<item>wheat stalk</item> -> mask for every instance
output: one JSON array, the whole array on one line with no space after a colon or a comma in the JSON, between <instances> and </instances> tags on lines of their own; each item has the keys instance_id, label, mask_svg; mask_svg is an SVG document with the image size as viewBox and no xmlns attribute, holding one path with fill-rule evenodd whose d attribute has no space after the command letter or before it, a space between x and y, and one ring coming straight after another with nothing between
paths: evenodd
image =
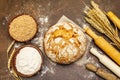
<instances>
[{"instance_id":1,"label":"wheat stalk","mask_svg":"<svg viewBox=\"0 0 120 80\"><path fill-rule=\"evenodd\" d=\"M13 76L15 80L22 80L20 76L18 76L16 72L14 70L11 63L12 63L12 61L15 51L15 49L13 49L10 55L10 57L8 57L8 55L11 49L15 43L15 41L13 41L8 48L7 51L8 65L7 63L8 71L11 73L9 74Z\"/></svg>"},{"instance_id":2,"label":"wheat stalk","mask_svg":"<svg viewBox=\"0 0 120 80\"><path fill-rule=\"evenodd\" d=\"M92 8L88 8L87 12L86 10L85 12L86 16L85 19L88 23L92 25L92 27L93 27L100 32L104 34L110 39L111 39L114 45L118 47L119 50L120 48L120 37L119 37L117 28L113 29L115 28L110 24L110 22L104 12L100 9L98 4L97 4L93 1L91 1Z\"/></svg>"}]
</instances>

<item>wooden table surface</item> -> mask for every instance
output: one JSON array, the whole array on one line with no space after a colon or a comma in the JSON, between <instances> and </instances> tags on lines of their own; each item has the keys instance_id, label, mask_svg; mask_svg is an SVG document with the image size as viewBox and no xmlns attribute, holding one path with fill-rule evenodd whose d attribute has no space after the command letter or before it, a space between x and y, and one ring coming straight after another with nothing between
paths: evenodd
<instances>
[{"instance_id":1,"label":"wooden table surface","mask_svg":"<svg viewBox=\"0 0 120 80\"><path fill-rule=\"evenodd\" d=\"M15 79L11 77L8 70L7 69L7 56L6 51L8 47L13 39L9 36L8 31L8 25L13 18L18 15L23 14L28 14L33 16L36 20L40 29L44 29L46 26L47 28L53 25L59 20L62 15L64 15L71 19L72 20L77 24L82 27L82 26L85 22L83 17L84 15L83 11L85 7L81 2L81 0L0 0L0 80L13 80ZM23 80L103 80L103 79L94 74L89 71L85 69L84 64L83 66L79 66L74 63L69 65L60 65L53 63L50 61L44 56L44 60L43 69L36 75L32 77L28 78L23 78ZM113 11L119 18L120 16L120 0L93 0L100 5L100 8L106 11ZM104 66L98 62L97 61L97 59L88 52L88 56L94 57L94 59L99 65L104 68ZM90 0L82 0L89 6L90 6ZM41 20L43 19L48 19L46 20ZM93 42L90 44L93 45ZM93 75L88 75L91 74ZM46 73L45 71L46 69Z\"/></svg>"}]
</instances>

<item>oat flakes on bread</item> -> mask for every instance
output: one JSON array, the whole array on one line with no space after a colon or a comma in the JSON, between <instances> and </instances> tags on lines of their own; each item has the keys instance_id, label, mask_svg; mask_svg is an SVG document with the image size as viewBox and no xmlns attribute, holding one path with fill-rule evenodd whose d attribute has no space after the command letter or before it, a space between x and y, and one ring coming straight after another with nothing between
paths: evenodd
<instances>
[{"instance_id":1,"label":"oat flakes on bread","mask_svg":"<svg viewBox=\"0 0 120 80\"><path fill-rule=\"evenodd\" d=\"M85 52L86 48L86 43L87 45L86 40L87 42L85 34L83 33L79 27L71 23L67 22L61 22L63 23L58 23L55 25L49 28L45 35L44 42L44 47L46 55L53 61L60 64L69 64L74 62L80 58Z\"/></svg>"},{"instance_id":2,"label":"oat flakes on bread","mask_svg":"<svg viewBox=\"0 0 120 80\"><path fill-rule=\"evenodd\" d=\"M35 20L33 19L34 18L29 15L21 15L17 17L12 20L9 25L9 33L11 37L17 41L22 42L28 41L28 40L32 39L35 35L37 31L37 24Z\"/></svg>"}]
</instances>

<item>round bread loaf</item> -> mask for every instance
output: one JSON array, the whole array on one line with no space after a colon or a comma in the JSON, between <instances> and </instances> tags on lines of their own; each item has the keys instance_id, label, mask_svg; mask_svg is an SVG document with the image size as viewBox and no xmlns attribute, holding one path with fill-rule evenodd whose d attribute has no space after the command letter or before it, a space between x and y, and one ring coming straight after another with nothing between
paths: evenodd
<instances>
[{"instance_id":1,"label":"round bread loaf","mask_svg":"<svg viewBox=\"0 0 120 80\"><path fill-rule=\"evenodd\" d=\"M34 18L29 15L21 15L13 19L9 25L9 33L11 37L17 41L24 42L29 40L33 38L35 35L37 31L37 25L34 19L32 19Z\"/></svg>"},{"instance_id":2,"label":"round bread loaf","mask_svg":"<svg viewBox=\"0 0 120 80\"><path fill-rule=\"evenodd\" d=\"M13 67L15 71L19 76L28 77L29 77L35 74L41 69L43 61L42 57L42 53L40 49L37 47L33 45L24 45L26 46L22 46L18 48L15 52L14 56L13 57Z\"/></svg>"},{"instance_id":3,"label":"round bread loaf","mask_svg":"<svg viewBox=\"0 0 120 80\"><path fill-rule=\"evenodd\" d=\"M63 23L59 23L49 28L50 29L46 32L44 40L44 47L46 55L53 61L57 63L64 64L69 64L76 61L77 60L85 53L86 47L86 37L84 33L83 33L79 27L71 23L67 22L61 22Z\"/></svg>"}]
</instances>

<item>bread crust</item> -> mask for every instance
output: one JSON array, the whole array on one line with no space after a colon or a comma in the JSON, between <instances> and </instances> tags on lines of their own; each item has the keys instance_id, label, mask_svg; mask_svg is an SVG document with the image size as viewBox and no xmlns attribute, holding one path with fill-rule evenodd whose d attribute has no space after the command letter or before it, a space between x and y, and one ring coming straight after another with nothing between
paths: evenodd
<instances>
[{"instance_id":1,"label":"bread crust","mask_svg":"<svg viewBox=\"0 0 120 80\"><path fill-rule=\"evenodd\" d=\"M45 33L44 40L44 49L46 54L48 58L54 62L61 64L68 64L72 63L76 61L81 57L82 57L85 52L87 45L87 40L85 34L81 31L79 27L74 25L74 24L66 22L58 24L57 24L49 28L47 32ZM60 30L58 29L59 27L58 26L61 25L59 26L63 25L64 23L66 25L67 24L73 28L74 28L78 29L78 33L80 31L81 34L80 33L79 38L80 36L81 35L81 39L82 37L84 41L83 42L78 41L78 43L80 42L81 45L80 46L78 45L76 48L76 45L70 43L70 45L68 42L68 46L69 45L73 47L73 49L70 49L74 51L75 48L77 51L75 54L74 56L73 54L75 53L71 54L73 55L72 57L70 54L66 54L69 56L65 56L61 57L58 55L61 55L62 49L61 51L59 50L56 52L55 52L51 50L48 51L48 47L52 47L49 45L52 45L52 42L47 43L48 41L49 40L50 40L50 37L47 36L52 36L50 35L55 36L53 35L56 30ZM85 48L83 50L81 49L80 48L80 47ZM64 34L61 36L66 35L70 35L68 34ZM58 27L57 29L54 30L53 28L55 28ZM57 33L57 35L61 34L62 33ZM49 56L51 55L55 56L53 57ZM56 38L52 38L53 40ZM73 38L73 36L70 37ZM74 30L73 32L75 33ZM54 47L56 46L51 46ZM47 39L48 37L49 39ZM65 47L63 49L66 47L62 46Z\"/></svg>"}]
</instances>

